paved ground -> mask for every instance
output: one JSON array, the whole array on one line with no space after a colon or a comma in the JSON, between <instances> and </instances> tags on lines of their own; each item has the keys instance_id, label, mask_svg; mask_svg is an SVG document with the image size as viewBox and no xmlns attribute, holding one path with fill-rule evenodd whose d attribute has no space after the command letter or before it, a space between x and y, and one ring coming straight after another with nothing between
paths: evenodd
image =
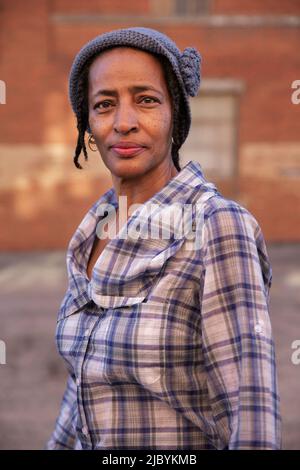
<instances>
[{"instance_id":1,"label":"paved ground","mask_svg":"<svg viewBox=\"0 0 300 470\"><path fill-rule=\"evenodd\" d=\"M66 374L64 366L56 351L54 340L56 313L66 288L65 252L52 252L50 253L4 253L0 254L0 293L1 297L0 312L0 339L6 343L6 364L0 366L0 449L41 449L52 431L65 385ZM300 387L300 365L293 365L291 360L292 350L291 345L294 340L300 340L300 245L267 245L273 269L273 282L271 296L271 317L276 345L279 380L281 394L283 422L283 446L287 449L300 449L300 409L299 405Z\"/></svg>"}]
</instances>

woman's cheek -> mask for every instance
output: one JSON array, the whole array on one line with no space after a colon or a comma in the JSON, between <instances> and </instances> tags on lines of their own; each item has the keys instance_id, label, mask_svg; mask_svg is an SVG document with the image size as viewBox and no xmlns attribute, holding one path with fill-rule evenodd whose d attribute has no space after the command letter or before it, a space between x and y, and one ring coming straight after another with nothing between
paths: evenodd
<instances>
[{"instance_id":1,"label":"woman's cheek","mask_svg":"<svg viewBox=\"0 0 300 470\"><path fill-rule=\"evenodd\" d=\"M112 124L108 118L101 115L98 115L98 117L93 117L89 119L90 127L90 128L95 139L98 145L102 144L100 143L105 143L105 139L109 136L110 132L111 132Z\"/></svg>"},{"instance_id":2,"label":"woman's cheek","mask_svg":"<svg viewBox=\"0 0 300 470\"><path fill-rule=\"evenodd\" d=\"M171 113L169 113L163 112L165 113L160 113L155 119L153 123L153 127L155 127L155 134L160 137L164 139L168 140L168 137L171 131Z\"/></svg>"}]
</instances>

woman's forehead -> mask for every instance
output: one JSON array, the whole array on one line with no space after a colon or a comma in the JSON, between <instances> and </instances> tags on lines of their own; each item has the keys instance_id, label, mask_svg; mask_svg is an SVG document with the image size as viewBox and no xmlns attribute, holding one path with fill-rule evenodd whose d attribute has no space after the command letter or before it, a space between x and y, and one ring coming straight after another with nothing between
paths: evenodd
<instances>
[{"instance_id":1,"label":"woman's forehead","mask_svg":"<svg viewBox=\"0 0 300 470\"><path fill-rule=\"evenodd\" d=\"M125 47L117 47L103 52L98 56L94 60L90 67L89 74L89 83L91 87L103 85L124 84L128 81L128 84L136 83L146 81L150 84L165 88L165 83L163 67L158 59L153 54L136 49Z\"/></svg>"}]
</instances>

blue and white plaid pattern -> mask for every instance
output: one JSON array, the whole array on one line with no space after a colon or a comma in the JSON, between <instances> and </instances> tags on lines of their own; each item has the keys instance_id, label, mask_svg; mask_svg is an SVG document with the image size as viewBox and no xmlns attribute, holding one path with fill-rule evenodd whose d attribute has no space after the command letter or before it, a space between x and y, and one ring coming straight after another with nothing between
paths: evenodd
<instances>
[{"instance_id":1,"label":"blue and white plaid pattern","mask_svg":"<svg viewBox=\"0 0 300 470\"><path fill-rule=\"evenodd\" d=\"M58 351L65 360L69 374L56 425L45 449L277 449L281 447L281 422L274 346L269 315L269 291L272 280L272 273L262 232L255 218L237 202L224 198L213 184L206 181L199 163L190 160L184 168L144 205L194 204L203 200L204 223L195 229L201 230L202 246L193 250L187 248L191 242L184 238L136 240L116 237L109 241L95 264L91 281L85 273L100 216L97 210L101 204L118 205L114 189L107 191L91 208L73 235L67 251L69 286L58 313L56 336ZM127 222L129 227L142 213L138 211Z\"/></svg>"}]
</instances>

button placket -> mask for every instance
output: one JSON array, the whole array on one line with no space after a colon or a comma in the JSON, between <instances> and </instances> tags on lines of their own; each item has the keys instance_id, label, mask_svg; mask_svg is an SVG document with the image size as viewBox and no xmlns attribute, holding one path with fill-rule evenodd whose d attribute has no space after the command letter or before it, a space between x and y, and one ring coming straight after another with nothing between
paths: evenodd
<instances>
[{"instance_id":1,"label":"button placket","mask_svg":"<svg viewBox=\"0 0 300 470\"><path fill-rule=\"evenodd\" d=\"M88 439L90 439L85 410L84 407L84 397L82 391L83 390L81 386L82 380L82 376L84 365L91 333L92 333L94 327L98 320L98 316L93 320L89 318L89 325L86 329L85 327L82 343L81 351L82 355L80 364L78 364L78 374L77 378L76 383L78 387L77 391L78 397L78 405L79 413L81 421L81 426L82 426L80 430L83 435Z\"/></svg>"}]
</instances>

